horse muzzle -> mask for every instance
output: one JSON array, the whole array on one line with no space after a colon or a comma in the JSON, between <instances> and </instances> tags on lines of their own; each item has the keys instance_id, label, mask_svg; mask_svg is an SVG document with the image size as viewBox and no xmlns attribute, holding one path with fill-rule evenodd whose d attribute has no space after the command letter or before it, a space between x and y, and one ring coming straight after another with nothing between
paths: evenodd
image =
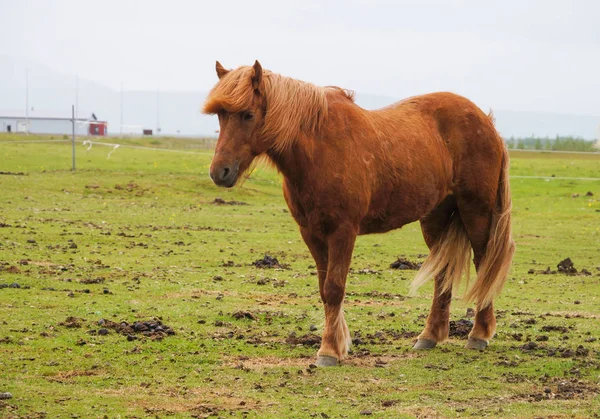
<instances>
[{"instance_id":1,"label":"horse muzzle","mask_svg":"<svg viewBox=\"0 0 600 419\"><path fill-rule=\"evenodd\" d=\"M239 163L235 163L230 165L211 166L210 172L210 176L213 181L216 185L229 188L235 185L238 177L239 169Z\"/></svg>"}]
</instances>

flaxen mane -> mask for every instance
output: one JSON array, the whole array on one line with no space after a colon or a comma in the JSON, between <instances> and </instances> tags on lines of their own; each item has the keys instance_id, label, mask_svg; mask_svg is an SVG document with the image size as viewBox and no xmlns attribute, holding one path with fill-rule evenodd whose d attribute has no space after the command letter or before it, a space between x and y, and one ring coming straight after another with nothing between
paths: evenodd
<instances>
[{"instance_id":1,"label":"flaxen mane","mask_svg":"<svg viewBox=\"0 0 600 419\"><path fill-rule=\"evenodd\" d=\"M282 76L267 70L263 70L263 77L264 95L266 102L266 113L261 135L273 139L275 149L279 151L289 149L295 140L302 135L314 135L323 126L328 116L327 93L338 92L353 101L354 93L337 87L321 87L291 78ZM251 109L254 93L251 80L255 70L247 65L231 71L224 76L209 94L202 112L209 114L214 114L224 110L231 113L239 112Z\"/></svg>"}]
</instances>

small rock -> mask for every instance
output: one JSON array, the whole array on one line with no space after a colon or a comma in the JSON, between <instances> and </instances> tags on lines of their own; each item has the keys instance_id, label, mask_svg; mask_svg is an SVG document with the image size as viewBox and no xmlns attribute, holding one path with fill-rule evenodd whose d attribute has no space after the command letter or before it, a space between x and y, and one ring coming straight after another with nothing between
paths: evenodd
<instances>
[{"instance_id":1,"label":"small rock","mask_svg":"<svg viewBox=\"0 0 600 419\"><path fill-rule=\"evenodd\" d=\"M318 330L316 326L314 325L310 325L309 330L312 331L316 331Z\"/></svg>"},{"instance_id":2,"label":"small rock","mask_svg":"<svg viewBox=\"0 0 600 419\"><path fill-rule=\"evenodd\" d=\"M73 242L73 243L70 244L69 248L72 249L76 249L78 248L77 244Z\"/></svg>"},{"instance_id":3,"label":"small rock","mask_svg":"<svg viewBox=\"0 0 600 419\"><path fill-rule=\"evenodd\" d=\"M590 197L594 195L591 191L588 191L585 196L588 197Z\"/></svg>"},{"instance_id":4,"label":"small rock","mask_svg":"<svg viewBox=\"0 0 600 419\"><path fill-rule=\"evenodd\" d=\"M7 287L12 288L22 288L19 286L21 285L20 284L16 283L17 282L11 284Z\"/></svg>"},{"instance_id":5,"label":"small rock","mask_svg":"<svg viewBox=\"0 0 600 419\"><path fill-rule=\"evenodd\" d=\"M11 393L7 392L0 392L0 400L12 399L11 398L13 397Z\"/></svg>"},{"instance_id":6,"label":"small rock","mask_svg":"<svg viewBox=\"0 0 600 419\"><path fill-rule=\"evenodd\" d=\"M361 412L360 410L360 415L371 415L373 414L371 410L362 410Z\"/></svg>"},{"instance_id":7,"label":"small rock","mask_svg":"<svg viewBox=\"0 0 600 419\"><path fill-rule=\"evenodd\" d=\"M101 335L108 335L109 332L108 329L104 328L102 328L98 330L98 334Z\"/></svg>"}]
</instances>

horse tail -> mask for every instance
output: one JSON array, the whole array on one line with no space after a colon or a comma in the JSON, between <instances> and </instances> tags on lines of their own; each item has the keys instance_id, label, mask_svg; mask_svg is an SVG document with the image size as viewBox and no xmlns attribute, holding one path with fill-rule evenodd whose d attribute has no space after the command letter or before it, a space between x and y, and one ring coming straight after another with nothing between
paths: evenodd
<instances>
[{"instance_id":1,"label":"horse tail","mask_svg":"<svg viewBox=\"0 0 600 419\"><path fill-rule=\"evenodd\" d=\"M490 233L485 253L480 263L475 284L467 293L465 297L467 301L475 301L480 308L487 307L501 291L508 275L515 249L515 244L512 238L511 229L511 214L512 204L509 181L509 160L507 148L503 145L502 165L500 175L495 208L492 213L492 219Z\"/></svg>"},{"instance_id":2,"label":"horse tail","mask_svg":"<svg viewBox=\"0 0 600 419\"><path fill-rule=\"evenodd\" d=\"M411 285L410 295L415 295L416 289L432 278L443 274L442 292L459 287L462 277L466 277L466 286L467 292L464 298L467 302L475 300L480 308L487 307L500 292L506 280L511 263L515 248L511 233L511 221L510 214L512 206L508 173L509 158L507 150L503 146L502 163L495 206L492 212L492 218L489 237L485 253L481 261L477 274L477 279L473 287L469 290L471 247L465 228L457 210L452 214L449 226L444 234L430 250L430 253L417 274Z\"/></svg>"},{"instance_id":3,"label":"horse tail","mask_svg":"<svg viewBox=\"0 0 600 419\"><path fill-rule=\"evenodd\" d=\"M455 211L451 217L449 226L442 236L430 249L430 253L418 272L411 285L410 295L414 295L417 288L422 285L430 279L443 274L442 292L446 291L459 286L464 274L466 277L467 288L469 281L471 250L471 246L465 228L458 211Z\"/></svg>"}]
</instances>

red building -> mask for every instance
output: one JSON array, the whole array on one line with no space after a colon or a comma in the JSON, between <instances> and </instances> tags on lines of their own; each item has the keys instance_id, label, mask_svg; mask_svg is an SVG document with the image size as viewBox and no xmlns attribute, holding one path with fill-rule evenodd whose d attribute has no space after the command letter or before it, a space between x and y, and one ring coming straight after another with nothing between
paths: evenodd
<instances>
[{"instance_id":1,"label":"red building","mask_svg":"<svg viewBox=\"0 0 600 419\"><path fill-rule=\"evenodd\" d=\"M89 123L88 134L91 136L103 136L107 135L107 122L105 121L90 121Z\"/></svg>"}]
</instances>

